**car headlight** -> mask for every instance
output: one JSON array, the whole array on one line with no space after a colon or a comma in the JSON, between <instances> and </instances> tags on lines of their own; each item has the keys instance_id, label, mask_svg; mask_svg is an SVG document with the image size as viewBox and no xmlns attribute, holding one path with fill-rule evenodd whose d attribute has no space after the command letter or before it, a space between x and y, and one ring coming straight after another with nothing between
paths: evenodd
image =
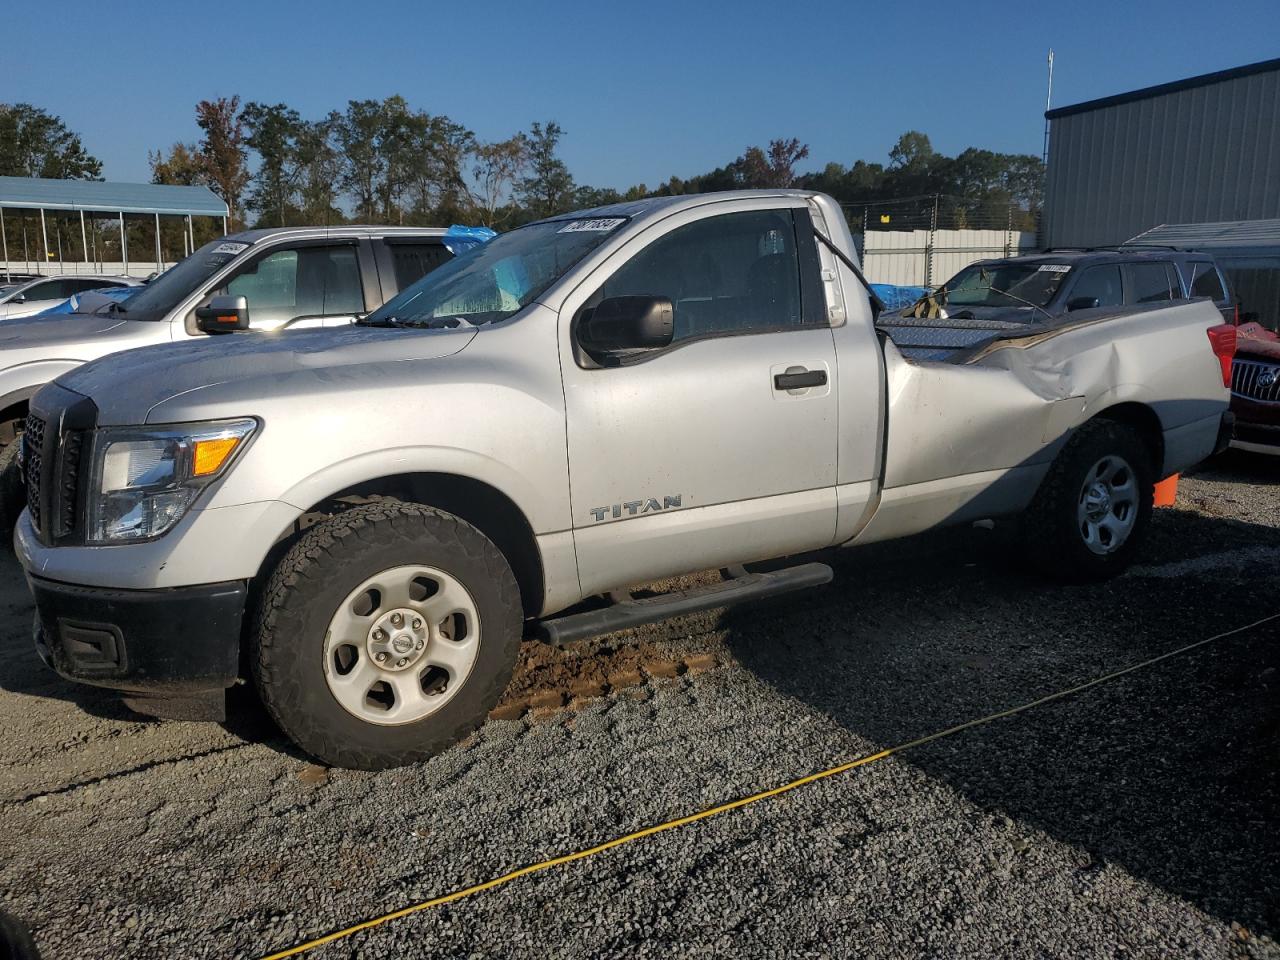
<instances>
[{"instance_id":1,"label":"car headlight","mask_svg":"<svg viewBox=\"0 0 1280 960\"><path fill-rule=\"evenodd\" d=\"M103 428L97 432L94 444L87 527L89 542L100 543L143 540L159 537L179 521L203 489L225 472L257 424L252 418L167 427Z\"/></svg>"}]
</instances>

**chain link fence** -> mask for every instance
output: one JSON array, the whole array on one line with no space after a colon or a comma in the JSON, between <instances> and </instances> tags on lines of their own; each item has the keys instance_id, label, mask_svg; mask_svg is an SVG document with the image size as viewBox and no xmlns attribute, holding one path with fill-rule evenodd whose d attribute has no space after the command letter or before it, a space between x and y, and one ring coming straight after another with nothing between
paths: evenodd
<instances>
[{"instance_id":1,"label":"chain link fence","mask_svg":"<svg viewBox=\"0 0 1280 960\"><path fill-rule=\"evenodd\" d=\"M864 271L872 282L908 286L935 287L975 260L1031 253L1037 250L1037 216L1016 204L969 199L941 194L934 194L883 201L841 204L862 257Z\"/></svg>"}]
</instances>

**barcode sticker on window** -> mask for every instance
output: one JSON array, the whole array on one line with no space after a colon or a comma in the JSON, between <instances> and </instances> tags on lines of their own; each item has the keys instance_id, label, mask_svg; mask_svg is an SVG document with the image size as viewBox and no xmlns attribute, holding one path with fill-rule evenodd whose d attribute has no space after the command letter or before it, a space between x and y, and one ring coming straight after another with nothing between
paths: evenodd
<instances>
[{"instance_id":1,"label":"barcode sticker on window","mask_svg":"<svg viewBox=\"0 0 1280 960\"><path fill-rule=\"evenodd\" d=\"M625 222L625 218L599 218L595 219L583 219L571 221L559 230L558 233L575 232L606 232L614 229Z\"/></svg>"},{"instance_id":2,"label":"barcode sticker on window","mask_svg":"<svg viewBox=\"0 0 1280 960\"><path fill-rule=\"evenodd\" d=\"M1059 273L1065 273L1070 271L1071 267L1068 265L1046 264L1039 267L1039 271L1045 271Z\"/></svg>"},{"instance_id":3,"label":"barcode sticker on window","mask_svg":"<svg viewBox=\"0 0 1280 960\"><path fill-rule=\"evenodd\" d=\"M248 248L249 244L237 242L223 242L216 247L212 252L216 254L237 254Z\"/></svg>"}]
</instances>

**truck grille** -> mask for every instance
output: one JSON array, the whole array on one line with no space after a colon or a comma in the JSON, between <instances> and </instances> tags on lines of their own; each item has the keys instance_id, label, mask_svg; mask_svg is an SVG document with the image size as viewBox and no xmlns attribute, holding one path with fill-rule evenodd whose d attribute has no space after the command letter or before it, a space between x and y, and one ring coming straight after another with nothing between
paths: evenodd
<instances>
[{"instance_id":1,"label":"truck grille","mask_svg":"<svg viewBox=\"0 0 1280 960\"><path fill-rule=\"evenodd\" d=\"M23 474L27 491L28 505L33 526L38 534L41 530L42 526L40 487L43 469L43 452L45 444L45 421L33 415L29 415L26 419L22 438Z\"/></svg>"},{"instance_id":2,"label":"truck grille","mask_svg":"<svg viewBox=\"0 0 1280 960\"><path fill-rule=\"evenodd\" d=\"M1259 402L1280 403L1280 364L1236 358L1233 362L1232 373L1232 393L1238 396Z\"/></svg>"}]
</instances>

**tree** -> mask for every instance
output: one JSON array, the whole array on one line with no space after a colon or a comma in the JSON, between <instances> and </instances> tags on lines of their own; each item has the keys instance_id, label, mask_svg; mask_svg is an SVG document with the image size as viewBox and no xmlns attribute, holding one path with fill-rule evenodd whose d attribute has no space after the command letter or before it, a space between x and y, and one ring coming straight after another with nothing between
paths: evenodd
<instances>
[{"instance_id":1,"label":"tree","mask_svg":"<svg viewBox=\"0 0 1280 960\"><path fill-rule=\"evenodd\" d=\"M504 214L499 212L506 204L512 189L527 163L527 140L518 134L506 140L490 143L476 143L471 152L473 159L472 174L475 185L470 191L470 198L483 225L496 229L510 213L509 207Z\"/></svg>"},{"instance_id":2,"label":"tree","mask_svg":"<svg viewBox=\"0 0 1280 960\"><path fill-rule=\"evenodd\" d=\"M515 193L534 220L566 211L571 207L574 187L574 180L566 165L555 153L563 131L555 121L549 121L544 125L535 121L525 138L528 158L529 175L520 180Z\"/></svg>"},{"instance_id":3,"label":"tree","mask_svg":"<svg viewBox=\"0 0 1280 960\"><path fill-rule=\"evenodd\" d=\"M160 151L148 154L148 159L152 172L152 183L187 186L205 183L205 174L204 165L196 145L177 142L171 147L167 156Z\"/></svg>"},{"instance_id":4,"label":"tree","mask_svg":"<svg viewBox=\"0 0 1280 960\"><path fill-rule=\"evenodd\" d=\"M928 136L921 132L912 130L901 135L889 155L891 167L898 169L909 168L913 169L925 164L935 155Z\"/></svg>"},{"instance_id":5,"label":"tree","mask_svg":"<svg viewBox=\"0 0 1280 960\"><path fill-rule=\"evenodd\" d=\"M246 132L244 143L258 153L259 164L250 181L251 187L247 203L277 226L284 226L289 218L289 211L297 208L293 201L299 177L298 140L303 124L298 112L282 103L270 105L250 101L245 106L241 116Z\"/></svg>"},{"instance_id":6,"label":"tree","mask_svg":"<svg viewBox=\"0 0 1280 960\"><path fill-rule=\"evenodd\" d=\"M737 187L745 188L788 188L794 185L796 178L793 165L809 155L809 147L795 138L771 140L766 150L756 146L751 147L729 167Z\"/></svg>"},{"instance_id":7,"label":"tree","mask_svg":"<svg viewBox=\"0 0 1280 960\"><path fill-rule=\"evenodd\" d=\"M199 144L200 154L206 177L211 187L228 204L230 221L238 221L241 197L249 180L244 142L244 127L243 118L239 111L240 97L234 96L213 101L200 101L196 108L197 123L205 134Z\"/></svg>"},{"instance_id":8,"label":"tree","mask_svg":"<svg viewBox=\"0 0 1280 960\"><path fill-rule=\"evenodd\" d=\"M101 162L85 151L79 136L67 129L62 120L42 109L26 103L0 104L0 175L62 179L101 180Z\"/></svg>"},{"instance_id":9,"label":"tree","mask_svg":"<svg viewBox=\"0 0 1280 960\"><path fill-rule=\"evenodd\" d=\"M335 111L323 120L302 123L296 137L296 158L299 182L300 217L303 223L326 225L345 222L344 215L337 205L339 197L339 184L343 174L344 162L336 143L336 131L342 116Z\"/></svg>"},{"instance_id":10,"label":"tree","mask_svg":"<svg viewBox=\"0 0 1280 960\"><path fill-rule=\"evenodd\" d=\"M377 219L380 190L386 172L386 160L381 148L384 123L382 104L374 100L349 101L345 113L333 115L335 135L342 163L341 185L354 196L356 218L369 222Z\"/></svg>"}]
</instances>

